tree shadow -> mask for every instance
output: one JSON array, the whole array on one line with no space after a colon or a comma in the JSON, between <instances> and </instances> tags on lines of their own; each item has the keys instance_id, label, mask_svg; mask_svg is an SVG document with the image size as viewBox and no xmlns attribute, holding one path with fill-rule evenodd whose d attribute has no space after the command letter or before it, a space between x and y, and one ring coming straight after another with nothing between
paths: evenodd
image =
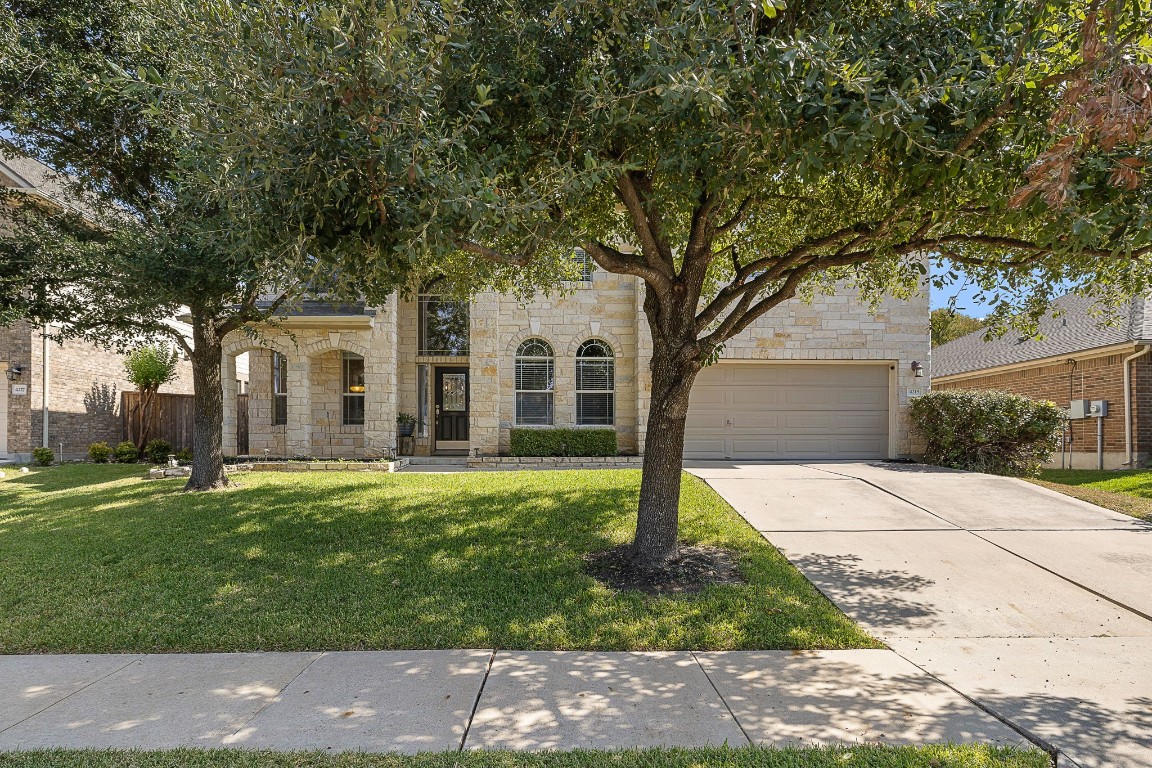
<instances>
[{"instance_id":1,"label":"tree shadow","mask_svg":"<svg viewBox=\"0 0 1152 768\"><path fill-rule=\"evenodd\" d=\"M637 593L614 593L583 573L583 556L625 542L631 534L640 474L632 472L417 475L363 473L242 474L238 488L205 494L179 494L180 480L94 485L92 467L76 468L78 494L32 493L17 498L17 507L0 528L0 551L12 580L0 588L0 609L12 609L0 632L0 651L233 650L494 647L541 648L748 647L747 643L805 644L869 642L758 536L731 533L721 535L690 518L723 515L714 504L706 516L695 501L685 505L686 527L713 544L728 544L748 561L750 586L712 586L697 595L653 598ZM62 488L66 480L47 474L20 479L40 492ZM32 594L20 594L20 585L38 584Z\"/></svg>"},{"instance_id":2,"label":"tree shadow","mask_svg":"<svg viewBox=\"0 0 1152 768\"><path fill-rule=\"evenodd\" d=\"M914 594L934 585L936 581L906 571L892 570L867 570L861 567L862 558L852 554L834 555L809 554L790 558L791 562L811 581L819 587L823 585L835 585L837 591L832 601L847 614L876 628L924 629L939 625L939 610L932 604L915 599Z\"/></svg>"}]
</instances>

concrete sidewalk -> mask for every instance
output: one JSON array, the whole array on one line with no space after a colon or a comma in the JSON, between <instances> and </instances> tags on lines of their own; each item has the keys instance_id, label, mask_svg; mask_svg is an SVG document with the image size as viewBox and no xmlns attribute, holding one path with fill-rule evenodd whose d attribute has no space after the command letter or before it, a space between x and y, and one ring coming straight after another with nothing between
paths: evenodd
<instances>
[{"instance_id":1,"label":"concrete sidewalk","mask_svg":"<svg viewBox=\"0 0 1152 768\"><path fill-rule=\"evenodd\" d=\"M58 747L136 748L215 747L413 752L489 748L518 750L767 744L982 742L1030 746L1020 735L893 652L881 650L805 652L647 653L459 651L124 655L0 656L0 750Z\"/></svg>"},{"instance_id":2,"label":"concrete sidewalk","mask_svg":"<svg viewBox=\"0 0 1152 768\"><path fill-rule=\"evenodd\" d=\"M688 469L707 481L847 614L909 661L1023 731L1059 750L1063 760L1077 765L1152 768L1152 616L1152 525L1019 480L915 465L834 463L802 465L711 464Z\"/></svg>"}]
</instances>

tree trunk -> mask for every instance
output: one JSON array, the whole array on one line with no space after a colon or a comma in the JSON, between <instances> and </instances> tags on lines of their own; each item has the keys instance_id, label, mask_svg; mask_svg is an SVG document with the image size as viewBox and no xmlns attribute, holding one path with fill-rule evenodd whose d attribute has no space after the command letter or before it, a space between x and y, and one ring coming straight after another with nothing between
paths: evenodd
<instances>
[{"instance_id":1,"label":"tree trunk","mask_svg":"<svg viewBox=\"0 0 1152 768\"><path fill-rule=\"evenodd\" d=\"M652 361L652 387L636 531L632 546L632 560L641 566L649 567L658 565L675 556L678 550L678 519L685 424L691 387L700 367L686 346L679 349L655 351Z\"/></svg>"},{"instance_id":2,"label":"tree trunk","mask_svg":"<svg viewBox=\"0 0 1152 768\"><path fill-rule=\"evenodd\" d=\"M222 445L223 427L223 393L221 379L221 358L222 344L215 320L203 317L193 308L193 348L191 356L194 389L193 453L192 472L185 491L201 491L222 488L228 484L224 469Z\"/></svg>"}]
</instances>

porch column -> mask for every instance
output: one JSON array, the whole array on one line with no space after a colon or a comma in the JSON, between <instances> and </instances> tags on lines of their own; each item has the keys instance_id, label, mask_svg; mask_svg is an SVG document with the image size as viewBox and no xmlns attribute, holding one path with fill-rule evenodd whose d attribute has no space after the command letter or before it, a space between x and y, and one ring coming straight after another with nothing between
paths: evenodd
<instances>
[{"instance_id":1,"label":"porch column","mask_svg":"<svg viewBox=\"0 0 1152 768\"><path fill-rule=\"evenodd\" d=\"M311 362L309 357L302 356L290 356L287 364L288 374L286 441L286 448L289 456L312 454L312 421L313 417L311 403Z\"/></svg>"},{"instance_id":2,"label":"porch column","mask_svg":"<svg viewBox=\"0 0 1152 768\"><path fill-rule=\"evenodd\" d=\"M395 421L397 410L398 329L397 325L398 303L394 293L376 310L369 354L365 361L365 405L364 450L367 457L376 458L394 454L396 446L396 426Z\"/></svg>"},{"instance_id":3,"label":"porch column","mask_svg":"<svg viewBox=\"0 0 1152 768\"><path fill-rule=\"evenodd\" d=\"M236 380L236 356L225 349L222 353L221 366L221 374L223 397L223 431L222 448L225 456L235 456L238 450L237 441L237 400L238 394Z\"/></svg>"},{"instance_id":4,"label":"porch column","mask_svg":"<svg viewBox=\"0 0 1152 768\"><path fill-rule=\"evenodd\" d=\"M501 358L509 353L502 346L500 327L501 300L499 295L491 292L483 292L474 297L470 305L469 374L469 404L470 414L469 437L471 454L496 455L503 449L502 436L508 434L507 429L512 424L501 421L502 399L514 404L511 379L501 388ZM505 415L513 412L505 409Z\"/></svg>"}]
</instances>

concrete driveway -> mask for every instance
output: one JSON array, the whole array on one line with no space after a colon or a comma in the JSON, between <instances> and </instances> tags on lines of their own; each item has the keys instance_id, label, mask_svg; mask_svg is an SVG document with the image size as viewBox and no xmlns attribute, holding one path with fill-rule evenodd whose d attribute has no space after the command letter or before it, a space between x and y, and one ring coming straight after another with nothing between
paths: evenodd
<instances>
[{"instance_id":1,"label":"concrete driveway","mask_svg":"<svg viewBox=\"0 0 1152 768\"><path fill-rule=\"evenodd\" d=\"M1152 768L1152 550L1152 525L1015 479L903 464L759 464L693 463L686 469L709 483L839 607L910 662L933 675L996 716L1060 753L1060 764Z\"/></svg>"}]
</instances>

